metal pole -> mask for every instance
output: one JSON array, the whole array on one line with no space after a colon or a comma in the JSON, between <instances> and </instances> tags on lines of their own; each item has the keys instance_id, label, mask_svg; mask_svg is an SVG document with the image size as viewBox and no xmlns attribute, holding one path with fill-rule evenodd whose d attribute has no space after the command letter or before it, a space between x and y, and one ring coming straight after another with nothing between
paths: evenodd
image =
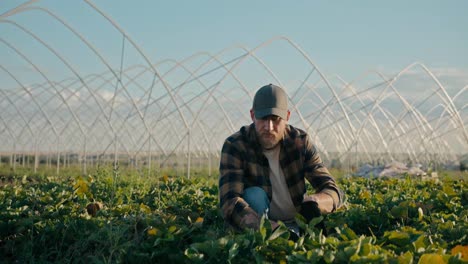
<instances>
[{"instance_id":1,"label":"metal pole","mask_svg":"<svg viewBox=\"0 0 468 264\"><path fill-rule=\"evenodd\" d=\"M118 157L117 156L117 135L115 132L114 145L114 170L118 169L117 168Z\"/></svg>"},{"instance_id":2,"label":"metal pole","mask_svg":"<svg viewBox=\"0 0 468 264\"><path fill-rule=\"evenodd\" d=\"M148 148L148 170L147 174L149 178L150 175L151 169L151 135L149 132Z\"/></svg>"},{"instance_id":3,"label":"metal pole","mask_svg":"<svg viewBox=\"0 0 468 264\"><path fill-rule=\"evenodd\" d=\"M87 161L87 138L85 135L84 144L84 149L83 160L82 158L83 162L83 174L86 175L87 173L87 163L86 165Z\"/></svg>"},{"instance_id":4,"label":"metal pole","mask_svg":"<svg viewBox=\"0 0 468 264\"><path fill-rule=\"evenodd\" d=\"M50 156L51 150L49 147L49 150L46 155L46 161L47 167L49 170L51 166L50 163Z\"/></svg>"},{"instance_id":5,"label":"metal pole","mask_svg":"<svg viewBox=\"0 0 468 264\"><path fill-rule=\"evenodd\" d=\"M37 170L39 162L39 158L37 146L37 140L36 138L35 147L35 152L34 167L34 173L37 173Z\"/></svg>"},{"instance_id":6,"label":"metal pole","mask_svg":"<svg viewBox=\"0 0 468 264\"><path fill-rule=\"evenodd\" d=\"M211 153L209 150L208 155L208 170L209 168L208 173L209 177L210 176L212 175L212 171L210 170L212 170L212 166L211 161L212 163L211 158Z\"/></svg>"},{"instance_id":7,"label":"metal pole","mask_svg":"<svg viewBox=\"0 0 468 264\"><path fill-rule=\"evenodd\" d=\"M13 171L16 172L16 141L14 144L13 160Z\"/></svg>"},{"instance_id":8,"label":"metal pole","mask_svg":"<svg viewBox=\"0 0 468 264\"><path fill-rule=\"evenodd\" d=\"M57 137L57 164L56 173L58 177L60 170L60 139L61 138Z\"/></svg>"},{"instance_id":9,"label":"metal pole","mask_svg":"<svg viewBox=\"0 0 468 264\"><path fill-rule=\"evenodd\" d=\"M188 134L188 149L187 166L187 178L190 179L191 162L191 133L189 129Z\"/></svg>"}]
</instances>

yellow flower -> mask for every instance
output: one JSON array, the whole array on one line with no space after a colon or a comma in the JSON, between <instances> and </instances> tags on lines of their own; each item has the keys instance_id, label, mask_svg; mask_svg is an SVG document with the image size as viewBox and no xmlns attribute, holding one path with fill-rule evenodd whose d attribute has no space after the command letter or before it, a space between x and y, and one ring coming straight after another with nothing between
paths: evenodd
<instances>
[{"instance_id":1,"label":"yellow flower","mask_svg":"<svg viewBox=\"0 0 468 264\"><path fill-rule=\"evenodd\" d=\"M451 250L451 254L454 255L461 253L461 257L464 261L468 261L468 246L466 245L457 245Z\"/></svg>"},{"instance_id":2,"label":"yellow flower","mask_svg":"<svg viewBox=\"0 0 468 264\"><path fill-rule=\"evenodd\" d=\"M147 230L147 234L151 236L156 236L158 232L158 229L151 227Z\"/></svg>"}]
</instances>

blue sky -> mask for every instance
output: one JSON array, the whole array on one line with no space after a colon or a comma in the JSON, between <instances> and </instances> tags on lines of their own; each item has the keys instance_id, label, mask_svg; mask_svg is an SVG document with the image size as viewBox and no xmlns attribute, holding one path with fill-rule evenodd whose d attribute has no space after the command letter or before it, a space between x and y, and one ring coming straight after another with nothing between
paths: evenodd
<instances>
[{"instance_id":1,"label":"blue sky","mask_svg":"<svg viewBox=\"0 0 468 264\"><path fill-rule=\"evenodd\" d=\"M200 51L216 52L238 43L252 48L269 39L279 35L288 37L300 46L325 73L337 73L349 80L368 70L377 69L393 74L414 61L421 62L436 72L450 71L462 75L468 75L468 17L466 13L468 2L460 0L450 1L303 1L169 1L152 1L94 0L94 4L120 25L154 62L169 58L180 60ZM115 45L107 47L117 55L120 50L120 37L104 26L106 22L82 1L36 1L33 5L49 9L83 30L90 39L112 39ZM52 41L58 46L67 46L67 56L79 55L79 48L75 49L63 27L56 30L52 22L39 12L25 12L7 17L29 28L38 35ZM0 28L2 37L26 52L35 53L37 45L21 37L13 27L4 23ZM25 1L10 0L0 3L0 10L2 14ZM9 65L14 59L4 55L7 50L3 45L0 49L0 56L8 59L2 63ZM276 62L281 63L281 54L277 54ZM80 57L73 59L80 66ZM84 60L82 67L89 67Z\"/></svg>"}]
</instances>

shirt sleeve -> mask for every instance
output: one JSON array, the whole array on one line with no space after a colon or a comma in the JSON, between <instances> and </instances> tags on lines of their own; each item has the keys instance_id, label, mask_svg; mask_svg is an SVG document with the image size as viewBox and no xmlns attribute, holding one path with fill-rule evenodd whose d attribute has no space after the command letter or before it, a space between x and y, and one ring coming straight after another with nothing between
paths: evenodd
<instances>
[{"instance_id":1,"label":"shirt sleeve","mask_svg":"<svg viewBox=\"0 0 468 264\"><path fill-rule=\"evenodd\" d=\"M306 140L305 153L304 165L305 177L311 184L316 191L317 192L324 193L332 197L333 201L333 211L337 209L342 206L344 202L345 196L344 192L337 186L335 179L331 175L328 170L324 165L316 150L315 146L311 142L310 138L307 136Z\"/></svg>"},{"instance_id":2,"label":"shirt sleeve","mask_svg":"<svg viewBox=\"0 0 468 264\"><path fill-rule=\"evenodd\" d=\"M251 215L259 220L259 217L256 212L252 209L242 197L244 190L244 173L242 155L240 151L228 140L226 140L223 146L221 154L220 165L219 188L219 196L221 212L225 221L241 229L248 227L257 228L257 224L245 224L244 220L246 216Z\"/></svg>"}]
</instances>

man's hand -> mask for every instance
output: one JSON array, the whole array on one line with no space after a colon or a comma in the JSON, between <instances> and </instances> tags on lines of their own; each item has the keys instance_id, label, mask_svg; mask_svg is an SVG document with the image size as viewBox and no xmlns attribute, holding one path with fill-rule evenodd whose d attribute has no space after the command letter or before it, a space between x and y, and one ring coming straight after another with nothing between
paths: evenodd
<instances>
[{"instance_id":1,"label":"man's hand","mask_svg":"<svg viewBox=\"0 0 468 264\"><path fill-rule=\"evenodd\" d=\"M334 207L333 204L333 198L329 195L325 193L315 193L317 194L309 195L305 195L304 197L304 201L302 202L310 202L308 201L316 202L322 214L327 214L332 212Z\"/></svg>"},{"instance_id":2,"label":"man's hand","mask_svg":"<svg viewBox=\"0 0 468 264\"><path fill-rule=\"evenodd\" d=\"M252 228L256 230L258 230L259 229L260 219L255 213L249 213L242 217L242 219L240 223L240 227L243 228Z\"/></svg>"},{"instance_id":3,"label":"man's hand","mask_svg":"<svg viewBox=\"0 0 468 264\"><path fill-rule=\"evenodd\" d=\"M244 216L241 221L241 227L244 228L251 228L257 230L259 229L260 225L260 219L257 215L253 214L248 214ZM270 222L272 230L275 230L279 225L276 221L268 220Z\"/></svg>"},{"instance_id":4,"label":"man's hand","mask_svg":"<svg viewBox=\"0 0 468 264\"><path fill-rule=\"evenodd\" d=\"M273 231L274 230L280 225L275 221L269 220Z\"/></svg>"}]
</instances>

